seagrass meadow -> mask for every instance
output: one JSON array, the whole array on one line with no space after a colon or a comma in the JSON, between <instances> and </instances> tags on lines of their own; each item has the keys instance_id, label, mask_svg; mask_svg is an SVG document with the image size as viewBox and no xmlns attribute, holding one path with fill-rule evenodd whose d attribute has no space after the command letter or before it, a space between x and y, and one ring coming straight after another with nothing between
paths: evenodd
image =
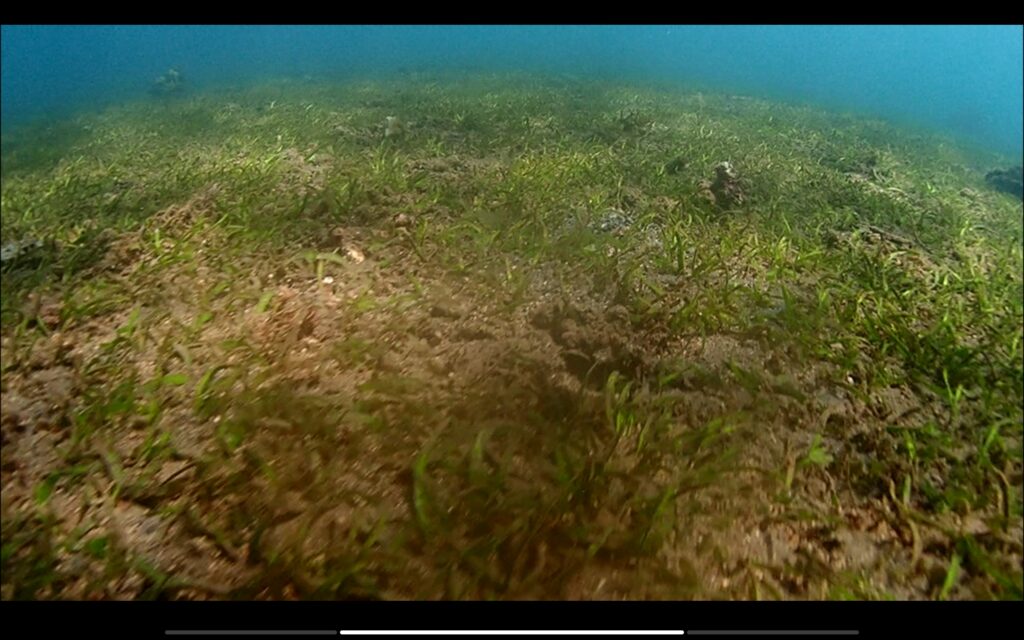
<instances>
[{"instance_id":1,"label":"seagrass meadow","mask_svg":"<svg viewBox=\"0 0 1024 640\"><path fill-rule=\"evenodd\" d=\"M2 597L8 599L1022 599L1022 430L1024 423L1024 226L1021 200L991 188L984 175L1008 160L874 120L743 97L537 75L410 74L342 82L288 80L139 100L3 133L2 176Z\"/></svg>"}]
</instances>

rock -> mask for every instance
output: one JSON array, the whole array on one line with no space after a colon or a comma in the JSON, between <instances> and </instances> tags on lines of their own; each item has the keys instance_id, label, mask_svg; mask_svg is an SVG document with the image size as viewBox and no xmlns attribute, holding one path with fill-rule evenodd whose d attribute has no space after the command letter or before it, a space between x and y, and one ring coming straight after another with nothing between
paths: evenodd
<instances>
[{"instance_id":1,"label":"rock","mask_svg":"<svg viewBox=\"0 0 1024 640\"><path fill-rule=\"evenodd\" d=\"M606 312L606 319L610 322L622 324L628 323L630 319L630 314L628 309L622 305L616 305L609 308Z\"/></svg>"},{"instance_id":2,"label":"rock","mask_svg":"<svg viewBox=\"0 0 1024 640\"><path fill-rule=\"evenodd\" d=\"M34 404L16 392L11 391L4 394L4 401L0 407L0 423L5 427L18 430L26 426L30 423L30 418L35 410Z\"/></svg>"},{"instance_id":3,"label":"rock","mask_svg":"<svg viewBox=\"0 0 1024 640\"><path fill-rule=\"evenodd\" d=\"M400 118L393 116L388 116L385 120L385 133L384 131L385 138L395 137L404 134L406 131L406 126Z\"/></svg>"},{"instance_id":4,"label":"rock","mask_svg":"<svg viewBox=\"0 0 1024 640\"><path fill-rule=\"evenodd\" d=\"M178 69L171 68L164 74L156 79L151 87L151 94L158 96L168 96L181 93L184 89L184 77Z\"/></svg>"},{"instance_id":5,"label":"rock","mask_svg":"<svg viewBox=\"0 0 1024 640\"><path fill-rule=\"evenodd\" d=\"M411 227L414 223L414 219L410 216L404 213L400 213L392 220L396 228L406 228Z\"/></svg>"},{"instance_id":6,"label":"rock","mask_svg":"<svg viewBox=\"0 0 1024 640\"><path fill-rule=\"evenodd\" d=\"M402 361L397 355L391 352L385 352L378 358L377 365L379 370L390 373L401 373L403 369Z\"/></svg>"},{"instance_id":7,"label":"rock","mask_svg":"<svg viewBox=\"0 0 1024 640\"><path fill-rule=\"evenodd\" d=\"M64 336L62 332L56 331L47 338L34 343L27 363L30 369L42 369L56 365L70 364L70 355L75 346L72 340Z\"/></svg>"},{"instance_id":8,"label":"rock","mask_svg":"<svg viewBox=\"0 0 1024 640\"><path fill-rule=\"evenodd\" d=\"M25 238L21 240L5 243L0 248L0 265L3 269L26 268L35 268L43 260L45 251L53 243L46 243L36 238Z\"/></svg>"},{"instance_id":9,"label":"rock","mask_svg":"<svg viewBox=\"0 0 1024 640\"><path fill-rule=\"evenodd\" d=\"M741 187L739 174L730 162L724 161L717 164L714 169L715 173L714 179L700 181L700 194L713 204L719 207L728 207L740 204L746 199Z\"/></svg>"},{"instance_id":10,"label":"rock","mask_svg":"<svg viewBox=\"0 0 1024 640\"><path fill-rule=\"evenodd\" d=\"M626 213L618 209L611 208L603 212L598 218L592 226L597 230L606 233L612 233L616 235L622 235L632 225L632 221Z\"/></svg>"},{"instance_id":11,"label":"rock","mask_svg":"<svg viewBox=\"0 0 1024 640\"><path fill-rule=\"evenodd\" d=\"M725 184L736 182L739 176L734 167L727 161L723 161L715 166L716 179L716 183Z\"/></svg>"},{"instance_id":12,"label":"rock","mask_svg":"<svg viewBox=\"0 0 1024 640\"><path fill-rule=\"evenodd\" d=\"M431 316L442 318L459 319L465 315L464 311L457 305L450 301L440 300L431 305L430 312Z\"/></svg>"},{"instance_id":13,"label":"rock","mask_svg":"<svg viewBox=\"0 0 1024 640\"><path fill-rule=\"evenodd\" d=\"M1011 194L1020 199L1024 200L1024 167L1020 166L1016 166L1005 170L994 170L989 172L985 178L987 183L996 190Z\"/></svg>"},{"instance_id":14,"label":"rock","mask_svg":"<svg viewBox=\"0 0 1024 640\"><path fill-rule=\"evenodd\" d=\"M346 255L352 260L358 264L363 262L365 259L365 255L358 247L352 246L346 247Z\"/></svg>"},{"instance_id":15,"label":"rock","mask_svg":"<svg viewBox=\"0 0 1024 640\"><path fill-rule=\"evenodd\" d=\"M347 231L345 227L340 226L330 230L328 243L334 246L343 247L345 243L345 239L347 235Z\"/></svg>"}]
</instances>

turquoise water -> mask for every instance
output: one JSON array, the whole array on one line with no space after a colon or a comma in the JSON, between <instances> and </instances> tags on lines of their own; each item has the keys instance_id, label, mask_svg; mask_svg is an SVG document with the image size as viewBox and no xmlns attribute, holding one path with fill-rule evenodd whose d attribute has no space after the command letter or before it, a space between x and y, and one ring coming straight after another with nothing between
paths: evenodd
<instances>
[{"instance_id":1,"label":"turquoise water","mask_svg":"<svg viewBox=\"0 0 1024 640\"><path fill-rule=\"evenodd\" d=\"M319 26L3 26L2 31L2 88L0 104L5 128L40 115L54 116L145 95L154 78L172 66L181 69L194 89L280 76L363 76L409 70L534 71L647 82L679 83L704 89L741 93L861 113L950 134L990 150L1020 156L1024 150L1024 62L1024 29L1020 26Z\"/></svg>"}]
</instances>

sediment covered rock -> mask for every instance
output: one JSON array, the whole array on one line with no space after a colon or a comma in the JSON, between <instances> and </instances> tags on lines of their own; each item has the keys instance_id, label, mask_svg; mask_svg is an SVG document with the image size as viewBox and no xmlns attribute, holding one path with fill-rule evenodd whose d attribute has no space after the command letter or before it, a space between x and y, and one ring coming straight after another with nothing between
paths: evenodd
<instances>
[{"instance_id":1,"label":"sediment covered rock","mask_svg":"<svg viewBox=\"0 0 1024 640\"><path fill-rule=\"evenodd\" d=\"M1003 170L994 170L989 172L986 176L986 182L995 189L1015 196L1019 199L1024 200L1024 167L1020 166L1016 166Z\"/></svg>"}]
</instances>

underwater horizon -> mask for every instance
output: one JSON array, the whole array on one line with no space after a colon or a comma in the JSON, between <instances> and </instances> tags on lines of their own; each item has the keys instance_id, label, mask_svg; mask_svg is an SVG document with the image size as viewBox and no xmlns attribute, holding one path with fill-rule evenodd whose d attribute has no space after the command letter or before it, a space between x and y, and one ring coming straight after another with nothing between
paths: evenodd
<instances>
[{"instance_id":1,"label":"underwater horizon","mask_svg":"<svg viewBox=\"0 0 1024 640\"><path fill-rule=\"evenodd\" d=\"M1024 151L1024 28L1018 25L764 26L496 26L34 26L2 25L0 36L0 112L5 129L37 117L54 117L142 96L154 78L173 66L187 75L195 88L209 89L281 77L369 78L404 71L506 71L575 74L581 77L629 82L682 84L698 90L737 93L875 117L954 136L961 141L1020 159Z\"/></svg>"},{"instance_id":2,"label":"underwater horizon","mask_svg":"<svg viewBox=\"0 0 1024 640\"><path fill-rule=\"evenodd\" d=\"M4 28L0 164L0 600L671 600L1024 600L1024 172L1020 160L1020 28L974 27L117 28Z\"/></svg>"}]
</instances>

